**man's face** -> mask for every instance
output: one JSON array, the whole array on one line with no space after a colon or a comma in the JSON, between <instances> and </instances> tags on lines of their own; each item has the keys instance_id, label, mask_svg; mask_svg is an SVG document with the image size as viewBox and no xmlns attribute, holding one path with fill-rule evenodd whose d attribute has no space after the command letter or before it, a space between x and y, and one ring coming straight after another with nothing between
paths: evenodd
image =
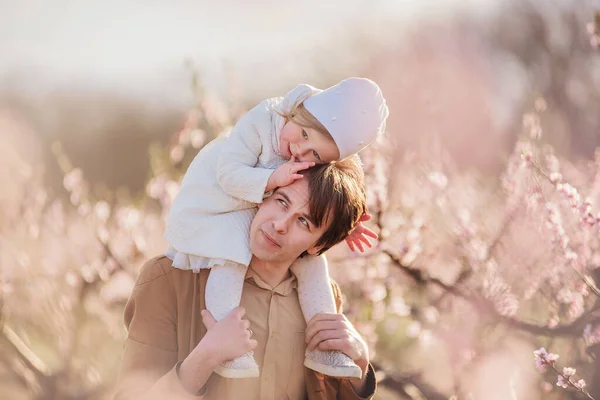
<instances>
[{"instance_id":1,"label":"man's face","mask_svg":"<svg viewBox=\"0 0 600 400\"><path fill-rule=\"evenodd\" d=\"M275 193L263 202L254 218L250 230L250 248L255 257L263 261L273 263L280 263L290 265L296 260L299 255L306 251L310 254L316 254L320 249L315 246L331 222L322 224L318 228L311 219L308 201L309 192L307 178L297 180L289 186L278 188Z\"/></svg>"}]
</instances>

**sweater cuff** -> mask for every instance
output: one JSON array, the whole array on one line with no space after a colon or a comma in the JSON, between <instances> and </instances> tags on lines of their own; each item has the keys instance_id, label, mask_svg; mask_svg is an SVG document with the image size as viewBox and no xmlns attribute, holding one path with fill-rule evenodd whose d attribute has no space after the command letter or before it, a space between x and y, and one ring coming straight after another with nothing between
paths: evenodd
<instances>
[{"instance_id":1,"label":"sweater cuff","mask_svg":"<svg viewBox=\"0 0 600 400\"><path fill-rule=\"evenodd\" d=\"M252 188L248 194L250 201L257 204L261 204L264 199L271 196L275 190L265 191L269 179L275 170L271 169L261 168L254 168L254 172L256 176L256 187L252 187Z\"/></svg>"},{"instance_id":2,"label":"sweater cuff","mask_svg":"<svg viewBox=\"0 0 600 400\"><path fill-rule=\"evenodd\" d=\"M182 385L178 375L180 366L183 361L180 361L166 374L156 383L154 389L158 389L160 393L168 394L169 399L186 400L195 400L202 399L206 393L206 384L195 394L189 393Z\"/></svg>"},{"instance_id":3,"label":"sweater cuff","mask_svg":"<svg viewBox=\"0 0 600 400\"><path fill-rule=\"evenodd\" d=\"M348 379L342 380L340 387L340 394L339 398L345 399L348 398L364 400L372 399L374 395L377 388L377 384L375 376L375 372L373 366L369 362L368 369L366 375L366 383L363 392L359 394L355 392L354 388Z\"/></svg>"}]
</instances>

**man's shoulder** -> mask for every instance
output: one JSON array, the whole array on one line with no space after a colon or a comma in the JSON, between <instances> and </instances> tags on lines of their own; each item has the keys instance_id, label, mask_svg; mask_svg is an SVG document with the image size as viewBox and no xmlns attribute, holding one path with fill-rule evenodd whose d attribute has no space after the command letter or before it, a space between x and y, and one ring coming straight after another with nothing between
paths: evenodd
<instances>
[{"instance_id":1,"label":"man's shoulder","mask_svg":"<svg viewBox=\"0 0 600 400\"><path fill-rule=\"evenodd\" d=\"M169 258L164 255L160 255L152 258L144 263L141 268L136 282L136 286L143 285L153 281L167 279L179 279L185 276L189 279L188 275L193 274L193 271L189 270L183 270L173 267L172 262Z\"/></svg>"},{"instance_id":2,"label":"man's shoulder","mask_svg":"<svg viewBox=\"0 0 600 400\"><path fill-rule=\"evenodd\" d=\"M144 263L141 268L139 272L137 280L136 285L142 285L161 278L165 277L170 269L172 269L172 263L170 259L163 255L152 258Z\"/></svg>"}]
</instances>

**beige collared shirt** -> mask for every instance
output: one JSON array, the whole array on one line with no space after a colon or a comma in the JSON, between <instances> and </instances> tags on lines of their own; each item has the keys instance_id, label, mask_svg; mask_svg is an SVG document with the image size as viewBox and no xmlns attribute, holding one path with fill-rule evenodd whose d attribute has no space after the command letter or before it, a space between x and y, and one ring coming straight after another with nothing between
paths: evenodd
<instances>
[{"instance_id":1,"label":"beige collared shirt","mask_svg":"<svg viewBox=\"0 0 600 400\"><path fill-rule=\"evenodd\" d=\"M214 400L239 399L249 400L276 399L304 399L315 400L338 399L358 400L364 398L356 394L349 380L324 376L303 366L305 346L304 340L305 322L299 305L295 276L290 276L273 289L252 271L248 272L244 285L241 303L246 309L253 333L258 345L253 352L261 373L260 378L236 379L225 379L213 373L208 380L202 393L194 395L187 393L181 384L177 375L177 367L200 342L206 331L200 316L201 310L205 309L204 294L209 270L201 270L199 274L172 267L169 259L163 256L150 260L143 266L125 310L124 318L128 333L124 346L114 400L181 400L204 399ZM369 366L365 394L370 400L376 389L376 382L373 369ZM341 294L337 285L331 284L337 304L341 308Z\"/></svg>"},{"instance_id":2,"label":"beige collared shirt","mask_svg":"<svg viewBox=\"0 0 600 400\"><path fill-rule=\"evenodd\" d=\"M248 269L242 293L241 305L246 309L246 316L250 322L253 337L259 343L253 353L260 370L260 378L248 379L227 379L213 374L207 383L207 399L247 399L280 400L284 399L301 400L306 398L303 363L305 348L305 332L306 324L300 307L296 290L297 280L293 274L273 288L261 279L252 269Z\"/></svg>"}]
</instances>

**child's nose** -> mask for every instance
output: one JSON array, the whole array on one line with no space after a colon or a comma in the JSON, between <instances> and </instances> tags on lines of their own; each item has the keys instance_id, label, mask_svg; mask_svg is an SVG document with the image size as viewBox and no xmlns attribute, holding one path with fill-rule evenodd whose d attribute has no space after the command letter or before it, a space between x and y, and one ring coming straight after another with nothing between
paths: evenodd
<instances>
[{"instance_id":1,"label":"child's nose","mask_svg":"<svg viewBox=\"0 0 600 400\"><path fill-rule=\"evenodd\" d=\"M310 155L312 154L312 150L305 144L303 144L298 146L298 158L302 161L310 161Z\"/></svg>"}]
</instances>

